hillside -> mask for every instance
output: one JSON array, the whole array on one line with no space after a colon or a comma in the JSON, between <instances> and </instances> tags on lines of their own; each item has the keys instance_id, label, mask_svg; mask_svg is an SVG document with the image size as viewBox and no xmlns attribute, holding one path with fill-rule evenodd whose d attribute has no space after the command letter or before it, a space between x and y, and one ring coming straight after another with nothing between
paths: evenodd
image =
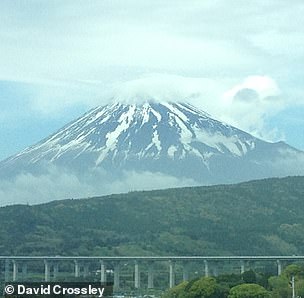
<instances>
[{"instance_id":1,"label":"hillside","mask_svg":"<svg viewBox=\"0 0 304 298\"><path fill-rule=\"evenodd\" d=\"M0 255L23 255L27 254L42 255L144 255L152 254L167 255L264 255L304 254L304 177L289 177L278 179L268 179L232 185L182 188L154 191L131 192L127 194L114 195L75 200L55 201L45 204L31 206L17 205L0 208Z\"/></svg>"}]
</instances>

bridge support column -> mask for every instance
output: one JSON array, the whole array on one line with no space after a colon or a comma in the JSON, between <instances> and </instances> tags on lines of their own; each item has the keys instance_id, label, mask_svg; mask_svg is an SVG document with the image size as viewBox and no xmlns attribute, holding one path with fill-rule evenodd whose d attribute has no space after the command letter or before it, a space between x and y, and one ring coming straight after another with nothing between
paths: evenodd
<instances>
[{"instance_id":1,"label":"bridge support column","mask_svg":"<svg viewBox=\"0 0 304 298\"><path fill-rule=\"evenodd\" d=\"M49 282L50 280L50 262L48 260L44 260L45 272L45 282Z\"/></svg>"},{"instance_id":2,"label":"bridge support column","mask_svg":"<svg viewBox=\"0 0 304 298\"><path fill-rule=\"evenodd\" d=\"M80 275L80 266L78 261L76 260L74 260L74 274L75 278L78 278Z\"/></svg>"},{"instance_id":3,"label":"bridge support column","mask_svg":"<svg viewBox=\"0 0 304 298\"><path fill-rule=\"evenodd\" d=\"M106 283L106 268L105 264L103 260L100 260L100 282L102 283Z\"/></svg>"},{"instance_id":4,"label":"bridge support column","mask_svg":"<svg viewBox=\"0 0 304 298\"><path fill-rule=\"evenodd\" d=\"M187 263L183 263L183 281L188 281L189 279L189 264Z\"/></svg>"},{"instance_id":5,"label":"bridge support column","mask_svg":"<svg viewBox=\"0 0 304 298\"><path fill-rule=\"evenodd\" d=\"M88 264L84 264L84 277L87 277L89 272L89 265Z\"/></svg>"},{"instance_id":6,"label":"bridge support column","mask_svg":"<svg viewBox=\"0 0 304 298\"><path fill-rule=\"evenodd\" d=\"M27 277L27 265L28 264L24 263L22 265L22 279L25 281Z\"/></svg>"},{"instance_id":7,"label":"bridge support column","mask_svg":"<svg viewBox=\"0 0 304 298\"><path fill-rule=\"evenodd\" d=\"M209 275L209 270L208 261L206 260L204 260L204 269L205 277L208 277Z\"/></svg>"},{"instance_id":8,"label":"bridge support column","mask_svg":"<svg viewBox=\"0 0 304 298\"><path fill-rule=\"evenodd\" d=\"M10 280L10 275L9 277L10 273L10 262L7 258L5 261L4 277L6 283L7 282Z\"/></svg>"},{"instance_id":9,"label":"bridge support column","mask_svg":"<svg viewBox=\"0 0 304 298\"><path fill-rule=\"evenodd\" d=\"M18 277L18 270L19 270L17 261L15 260L11 261L13 262L13 281L17 281Z\"/></svg>"},{"instance_id":10,"label":"bridge support column","mask_svg":"<svg viewBox=\"0 0 304 298\"><path fill-rule=\"evenodd\" d=\"M277 272L278 276L281 275L282 271L282 265L281 260L277 260Z\"/></svg>"},{"instance_id":11,"label":"bridge support column","mask_svg":"<svg viewBox=\"0 0 304 298\"><path fill-rule=\"evenodd\" d=\"M57 263L55 263L53 267L53 277L54 281L57 281L58 274L59 270L59 264Z\"/></svg>"},{"instance_id":12,"label":"bridge support column","mask_svg":"<svg viewBox=\"0 0 304 298\"><path fill-rule=\"evenodd\" d=\"M245 263L242 259L242 261L240 261L240 267L241 265L240 272L242 275L245 271Z\"/></svg>"},{"instance_id":13,"label":"bridge support column","mask_svg":"<svg viewBox=\"0 0 304 298\"><path fill-rule=\"evenodd\" d=\"M117 290L120 288L120 263L118 263L114 265L114 289Z\"/></svg>"},{"instance_id":14,"label":"bridge support column","mask_svg":"<svg viewBox=\"0 0 304 298\"><path fill-rule=\"evenodd\" d=\"M213 275L213 276L217 277L218 275L218 265L219 264L215 263L213 265L213 269L212 267L213 271L212 269Z\"/></svg>"},{"instance_id":15,"label":"bridge support column","mask_svg":"<svg viewBox=\"0 0 304 298\"><path fill-rule=\"evenodd\" d=\"M175 274L174 269L175 265L173 261L170 260L169 263L169 288L173 288L175 285Z\"/></svg>"},{"instance_id":16,"label":"bridge support column","mask_svg":"<svg viewBox=\"0 0 304 298\"><path fill-rule=\"evenodd\" d=\"M148 266L148 289L154 288L154 265L153 263L149 263Z\"/></svg>"},{"instance_id":17,"label":"bridge support column","mask_svg":"<svg viewBox=\"0 0 304 298\"><path fill-rule=\"evenodd\" d=\"M135 268L134 283L135 288L138 289L140 288L140 274L138 261L135 261Z\"/></svg>"}]
</instances>

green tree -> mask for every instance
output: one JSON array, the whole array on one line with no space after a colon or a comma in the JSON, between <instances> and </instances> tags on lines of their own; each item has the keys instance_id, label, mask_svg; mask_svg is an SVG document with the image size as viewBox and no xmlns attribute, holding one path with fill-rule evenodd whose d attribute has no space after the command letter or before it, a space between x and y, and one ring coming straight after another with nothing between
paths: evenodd
<instances>
[{"instance_id":1,"label":"green tree","mask_svg":"<svg viewBox=\"0 0 304 298\"><path fill-rule=\"evenodd\" d=\"M273 276L268 279L270 280L268 280L271 291L273 298L286 298L290 297L290 293L291 293L289 285L289 280L286 276L282 275L280 276Z\"/></svg>"},{"instance_id":2,"label":"green tree","mask_svg":"<svg viewBox=\"0 0 304 298\"><path fill-rule=\"evenodd\" d=\"M217 278L216 277L218 284L228 287L229 289L237 285L241 284L245 283L244 282L241 277L241 275L237 274L221 274Z\"/></svg>"},{"instance_id":3,"label":"green tree","mask_svg":"<svg viewBox=\"0 0 304 298\"><path fill-rule=\"evenodd\" d=\"M188 293L188 297L195 298L212 298L221 297L217 295L221 294L219 292L219 290L220 290L215 278L209 277L203 277L193 283L190 288Z\"/></svg>"},{"instance_id":4,"label":"green tree","mask_svg":"<svg viewBox=\"0 0 304 298\"><path fill-rule=\"evenodd\" d=\"M242 275L242 279L243 279L245 283L256 283L257 279L256 277L256 273L252 270L247 270L249 271L245 271Z\"/></svg>"},{"instance_id":5,"label":"green tree","mask_svg":"<svg viewBox=\"0 0 304 298\"><path fill-rule=\"evenodd\" d=\"M289 279L292 276L298 276L302 274L303 274L303 268L300 268L302 267L296 264L292 264L290 265L289 265L284 269L283 274L284 275L288 277Z\"/></svg>"},{"instance_id":6,"label":"green tree","mask_svg":"<svg viewBox=\"0 0 304 298\"><path fill-rule=\"evenodd\" d=\"M291 297L291 292L290 281L292 276L296 277L295 278L295 286L296 294L302 296L304 295L304 289L303 270L302 266L297 265L295 264L291 264L286 267L282 273L281 276L273 276L269 278L269 285L271 289L273 298L287 298Z\"/></svg>"},{"instance_id":7,"label":"green tree","mask_svg":"<svg viewBox=\"0 0 304 298\"><path fill-rule=\"evenodd\" d=\"M301 296L299 297L304 297L304 280L302 279L297 281L296 282L296 295Z\"/></svg>"},{"instance_id":8,"label":"green tree","mask_svg":"<svg viewBox=\"0 0 304 298\"><path fill-rule=\"evenodd\" d=\"M270 293L263 287L259 285L255 284L244 284L233 287L231 290L230 290L228 298L268 298L270 297Z\"/></svg>"},{"instance_id":9,"label":"green tree","mask_svg":"<svg viewBox=\"0 0 304 298\"><path fill-rule=\"evenodd\" d=\"M163 298L184 298L186 294L185 290L186 286L190 283L185 281L170 289L164 293Z\"/></svg>"},{"instance_id":10,"label":"green tree","mask_svg":"<svg viewBox=\"0 0 304 298\"><path fill-rule=\"evenodd\" d=\"M184 282L167 291L163 296L163 298L226 298L228 293L227 288L218 285L215 279L211 277L202 277L202 278L188 282Z\"/></svg>"}]
</instances>

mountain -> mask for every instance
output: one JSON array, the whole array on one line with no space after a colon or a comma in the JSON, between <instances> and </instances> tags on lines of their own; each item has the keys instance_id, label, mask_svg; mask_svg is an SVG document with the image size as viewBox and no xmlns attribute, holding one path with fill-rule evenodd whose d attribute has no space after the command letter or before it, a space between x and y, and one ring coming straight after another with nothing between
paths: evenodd
<instances>
[{"instance_id":1,"label":"mountain","mask_svg":"<svg viewBox=\"0 0 304 298\"><path fill-rule=\"evenodd\" d=\"M159 103L151 101L141 104L127 104L117 103L95 108L64 127L49 137L0 163L0 177L4 178L16 176L21 173L32 173L38 175L45 173L50 166L74 173L81 180L84 176L88 181L92 177L105 185L120 180L129 175L137 173L139 181L142 173L152 173L146 184L139 185L141 189L147 189L152 182L154 175L161 175L161 179L168 177L175 178L173 186L226 183L231 183L260 178L299 174L299 160L303 160L304 153L297 150L282 142L270 143L254 137L247 133L213 118L208 114L186 103ZM96 179L98 174L102 173L102 178Z\"/></svg>"},{"instance_id":2,"label":"mountain","mask_svg":"<svg viewBox=\"0 0 304 298\"><path fill-rule=\"evenodd\" d=\"M304 177L289 177L259 180L233 185L222 185L136 192L85 199L71 200L61 200L33 206L17 205L0 208L0 248L2 255L97 255L208 255L304 255L304 249Z\"/></svg>"}]
</instances>

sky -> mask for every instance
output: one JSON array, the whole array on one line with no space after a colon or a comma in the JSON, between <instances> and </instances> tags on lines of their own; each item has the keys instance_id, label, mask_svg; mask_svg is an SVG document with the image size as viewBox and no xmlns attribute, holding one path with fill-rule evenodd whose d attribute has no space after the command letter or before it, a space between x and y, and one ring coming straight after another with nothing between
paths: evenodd
<instances>
[{"instance_id":1,"label":"sky","mask_svg":"<svg viewBox=\"0 0 304 298\"><path fill-rule=\"evenodd\" d=\"M113 100L133 101L154 98L158 100L187 101L208 112L215 117L266 140L274 142L280 140L304 151L304 0L256 0L252 1L234 0L175 1L145 0L62 1L2 0L0 7L0 161L39 141L88 110L98 105L104 105Z\"/></svg>"}]
</instances>

